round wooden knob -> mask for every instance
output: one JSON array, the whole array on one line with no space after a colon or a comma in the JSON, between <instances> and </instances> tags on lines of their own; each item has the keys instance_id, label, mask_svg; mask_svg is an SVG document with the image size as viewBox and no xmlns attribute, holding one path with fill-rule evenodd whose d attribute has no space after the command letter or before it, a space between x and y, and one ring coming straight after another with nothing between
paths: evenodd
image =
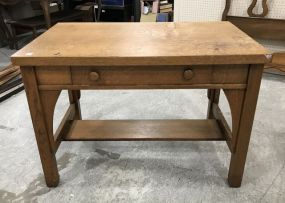
<instances>
[{"instance_id":1,"label":"round wooden knob","mask_svg":"<svg viewBox=\"0 0 285 203\"><path fill-rule=\"evenodd\" d=\"M90 75L89 75L91 80L93 81L97 81L99 78L99 74L96 72L91 72Z\"/></svg>"},{"instance_id":2,"label":"round wooden knob","mask_svg":"<svg viewBox=\"0 0 285 203\"><path fill-rule=\"evenodd\" d=\"M185 70L183 75L184 77L184 79L189 80L193 78L194 76L194 72L190 69L186 70Z\"/></svg>"}]
</instances>

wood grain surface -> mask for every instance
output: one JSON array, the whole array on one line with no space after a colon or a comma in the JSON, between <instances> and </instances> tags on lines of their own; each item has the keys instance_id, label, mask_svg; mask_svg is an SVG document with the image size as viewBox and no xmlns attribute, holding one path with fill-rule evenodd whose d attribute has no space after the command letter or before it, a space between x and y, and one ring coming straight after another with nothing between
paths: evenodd
<instances>
[{"instance_id":1,"label":"wood grain surface","mask_svg":"<svg viewBox=\"0 0 285 203\"><path fill-rule=\"evenodd\" d=\"M188 22L186 23L79 23L61 23L56 25L25 47L12 56L12 60L13 64L22 66L27 65L37 66L58 65L65 65L69 66L74 65L101 65L105 66L136 65L173 65L208 64L250 64L263 63L267 62L265 55L268 51L229 22L212 22L194 23Z\"/></svg>"},{"instance_id":2,"label":"wood grain surface","mask_svg":"<svg viewBox=\"0 0 285 203\"><path fill-rule=\"evenodd\" d=\"M285 20L280 19L260 18L238 17L240 16L228 16L225 18L250 36L257 39L272 40L281 40L279 41L285 40Z\"/></svg>"},{"instance_id":3,"label":"wood grain surface","mask_svg":"<svg viewBox=\"0 0 285 203\"><path fill-rule=\"evenodd\" d=\"M209 120L96 120L98 121L90 120L77 120L73 121L70 127L69 131L64 139L69 141L84 140L154 140L202 140L206 141L213 140L226 140L221 132L216 120L212 119L213 120L207 119Z\"/></svg>"}]
</instances>

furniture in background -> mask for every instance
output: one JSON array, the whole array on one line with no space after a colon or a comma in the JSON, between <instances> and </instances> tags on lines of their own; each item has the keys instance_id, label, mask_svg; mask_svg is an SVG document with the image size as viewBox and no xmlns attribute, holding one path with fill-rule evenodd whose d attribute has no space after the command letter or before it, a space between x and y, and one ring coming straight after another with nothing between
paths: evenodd
<instances>
[{"instance_id":1,"label":"furniture in background","mask_svg":"<svg viewBox=\"0 0 285 203\"><path fill-rule=\"evenodd\" d=\"M141 13L140 6L140 0L108 0L106 1L102 1L102 7L104 4L104 9L103 7L100 11L103 9L103 11L107 11L108 12L107 14L107 17L109 13L111 15L114 13L111 11L118 11L122 13L123 13L124 19L122 20L127 21L131 21L129 20L136 22L140 22L140 17ZM63 0L64 2L65 8L73 8L81 1L69 0ZM100 18L100 22L102 16L104 21L105 20L104 18L106 15L106 13L104 13ZM81 0L84 2L89 1L89 0ZM125 11L125 8L129 10Z\"/></svg>"},{"instance_id":2,"label":"furniture in background","mask_svg":"<svg viewBox=\"0 0 285 203\"><path fill-rule=\"evenodd\" d=\"M150 15L154 15L156 22L172 22L173 20L173 7L174 9L173 1L169 0L141 0L141 11L145 16Z\"/></svg>"},{"instance_id":3,"label":"furniture in background","mask_svg":"<svg viewBox=\"0 0 285 203\"><path fill-rule=\"evenodd\" d=\"M5 68L0 71L0 103L4 101L15 94L16 94L24 89L24 87L22 83L22 77L20 71L20 67L18 66L13 66L10 64Z\"/></svg>"},{"instance_id":4,"label":"furniture in background","mask_svg":"<svg viewBox=\"0 0 285 203\"><path fill-rule=\"evenodd\" d=\"M156 17L156 22L170 22L169 14L167 13L158 13Z\"/></svg>"},{"instance_id":5,"label":"furniture in background","mask_svg":"<svg viewBox=\"0 0 285 203\"><path fill-rule=\"evenodd\" d=\"M131 11L132 6L131 1L133 0L102 0L102 9L107 11L110 10L114 10L121 11L123 14L123 21L127 22L130 21Z\"/></svg>"},{"instance_id":6,"label":"furniture in background","mask_svg":"<svg viewBox=\"0 0 285 203\"><path fill-rule=\"evenodd\" d=\"M141 5L140 0L102 0L102 9L104 12L105 13L102 12L103 17L106 14L108 16L110 12L114 11L118 11L122 13L123 15L123 21L126 22L134 21L135 22L140 22L141 9ZM118 20L113 18L113 20L119 21Z\"/></svg>"},{"instance_id":7,"label":"furniture in background","mask_svg":"<svg viewBox=\"0 0 285 203\"><path fill-rule=\"evenodd\" d=\"M47 21L45 15L34 16L32 17L20 19L14 20L16 19L6 19L5 23L10 26L12 39L13 48L18 49L17 30L18 29L30 31L32 31L33 35L33 38L36 38L38 34L37 35L37 30L44 28L48 28L54 24L58 22L62 22L83 21L88 21L88 12L80 10L72 9L65 9L50 13L48 9L44 9L45 12L48 12L48 19ZM61 1L56 0L58 1L44 1L49 3L54 2L58 4L59 5L61 5ZM40 2L37 0L32 0L30 1L35 1ZM58 7L61 8L61 6ZM44 5L43 8L45 7Z\"/></svg>"},{"instance_id":8,"label":"furniture in background","mask_svg":"<svg viewBox=\"0 0 285 203\"><path fill-rule=\"evenodd\" d=\"M106 0L104 6L102 6L101 0L88 0L76 1L86 3L88 3L84 5L92 8L86 12L86 10L82 10L83 6L78 9L75 9L76 4L71 0L51 0L27 0L33 2L38 2L42 9L44 15L23 19L18 20L12 19L4 19L2 15L0 17L0 30L1 38L8 43L11 49L15 48L17 49L18 47L16 34L15 27L32 31L34 37L38 36L37 35L37 29L42 28L49 28L57 22L78 21L76 20L86 19L83 21L90 21L89 17L91 16L95 22L100 20L101 13L102 9L119 10L124 10L124 15L125 21L129 21L128 13L132 13L133 18L132 20L139 23L141 14L140 9L140 0ZM0 5L7 6L14 5L22 1L20 0L0 0ZM59 8L59 12L51 13L49 8L51 2L56 2ZM11 29L8 28L7 25L11 25Z\"/></svg>"},{"instance_id":9,"label":"furniture in background","mask_svg":"<svg viewBox=\"0 0 285 203\"><path fill-rule=\"evenodd\" d=\"M140 0L141 4L141 13L146 14L148 14L144 12L145 6L146 4L148 8L148 11L154 14L158 13L159 9L159 0Z\"/></svg>"},{"instance_id":10,"label":"furniture in background","mask_svg":"<svg viewBox=\"0 0 285 203\"><path fill-rule=\"evenodd\" d=\"M14 47L13 42L12 35L5 22L3 17L0 12L0 26L1 42L1 46L8 44L11 50Z\"/></svg>"},{"instance_id":11,"label":"furniture in background","mask_svg":"<svg viewBox=\"0 0 285 203\"><path fill-rule=\"evenodd\" d=\"M285 19L279 19L265 18L270 11L267 4L267 0L262 0L262 13L254 13L254 9L257 4L257 0L253 0L249 7L247 11L249 17L232 16L228 14L231 7L232 0L226 0L225 8L223 14L222 20L229 21L235 25L250 36L257 39L270 40L285 41ZM281 52L277 53L272 53L271 59L270 63L266 64L265 68L275 72L275 74L277 69L277 71L285 72L285 52Z\"/></svg>"},{"instance_id":12,"label":"furniture in background","mask_svg":"<svg viewBox=\"0 0 285 203\"><path fill-rule=\"evenodd\" d=\"M45 18L48 29L51 25L51 22L49 10L50 2L54 0L26 0L29 1L35 1L39 2L43 11L43 14ZM8 6L15 5L21 2L23 0L0 0L0 4L4 6Z\"/></svg>"},{"instance_id":13,"label":"furniture in background","mask_svg":"<svg viewBox=\"0 0 285 203\"><path fill-rule=\"evenodd\" d=\"M79 5L76 5L74 8L79 10L88 11L92 14L88 15L91 16L93 22L96 22L100 21L100 18L102 10L102 0L86 0L82 1L78 1Z\"/></svg>"},{"instance_id":14,"label":"furniture in background","mask_svg":"<svg viewBox=\"0 0 285 203\"><path fill-rule=\"evenodd\" d=\"M214 22L212 23L149 23L144 24L134 23L110 23L88 24L77 23L57 24L43 36L35 40L12 56L13 65L20 65L40 156L47 186L56 187L59 183L59 174L55 155L62 141L121 141L138 140L225 141L228 145L231 156L228 178L229 185L236 188L241 185L247 153L264 64L268 61L266 57L267 52L264 48L231 24L227 22ZM80 106L80 90L91 89L208 89L209 102L207 119L194 120L82 120ZM54 111L57 100L62 90L68 90L70 105L58 129L53 133L53 125ZM232 117L232 131L219 108L219 100L220 90L223 90L229 103ZM163 36L172 36L168 41ZM28 55L33 52L33 56Z\"/></svg>"},{"instance_id":15,"label":"furniture in background","mask_svg":"<svg viewBox=\"0 0 285 203\"><path fill-rule=\"evenodd\" d=\"M162 0L164 1L160 1L159 12L158 16L157 17L157 22L159 22L159 18L165 18L168 22L172 22L173 20L174 3L174 1L172 0Z\"/></svg>"},{"instance_id":16,"label":"furniture in background","mask_svg":"<svg viewBox=\"0 0 285 203\"><path fill-rule=\"evenodd\" d=\"M169 0L161 0L159 3L159 13L173 13L174 7L174 1L172 0L173 1Z\"/></svg>"}]
</instances>

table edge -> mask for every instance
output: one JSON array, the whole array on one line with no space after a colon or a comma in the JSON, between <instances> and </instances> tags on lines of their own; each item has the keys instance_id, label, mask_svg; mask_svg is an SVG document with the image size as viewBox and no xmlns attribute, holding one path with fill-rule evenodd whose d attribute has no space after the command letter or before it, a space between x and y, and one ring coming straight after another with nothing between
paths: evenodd
<instances>
[{"instance_id":1,"label":"table edge","mask_svg":"<svg viewBox=\"0 0 285 203\"><path fill-rule=\"evenodd\" d=\"M209 65L240 64L264 64L269 62L269 60L266 56L266 54L256 54L254 55L243 55L211 56L178 56L156 57L79 57L81 58L75 57L29 57L13 56L12 54L11 60L13 65L24 66L118 66L139 65L143 66L156 65Z\"/></svg>"}]
</instances>

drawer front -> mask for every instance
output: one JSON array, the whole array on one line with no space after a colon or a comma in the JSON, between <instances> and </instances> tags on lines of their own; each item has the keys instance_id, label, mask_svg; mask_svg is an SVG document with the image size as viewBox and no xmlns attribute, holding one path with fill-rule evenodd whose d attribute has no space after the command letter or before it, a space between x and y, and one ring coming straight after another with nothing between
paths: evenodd
<instances>
[{"instance_id":1,"label":"drawer front","mask_svg":"<svg viewBox=\"0 0 285 203\"><path fill-rule=\"evenodd\" d=\"M71 67L72 79L73 85L104 86L110 86L119 85L123 86L136 85L176 85L199 84L246 84L248 71L248 65L231 65L227 66L190 66L152 67Z\"/></svg>"},{"instance_id":2,"label":"drawer front","mask_svg":"<svg viewBox=\"0 0 285 203\"><path fill-rule=\"evenodd\" d=\"M48 67L42 66L40 67L36 67L35 69L37 80L39 85L71 85L72 83L71 76L70 67L66 66L60 66L54 67L46 66Z\"/></svg>"}]
</instances>

